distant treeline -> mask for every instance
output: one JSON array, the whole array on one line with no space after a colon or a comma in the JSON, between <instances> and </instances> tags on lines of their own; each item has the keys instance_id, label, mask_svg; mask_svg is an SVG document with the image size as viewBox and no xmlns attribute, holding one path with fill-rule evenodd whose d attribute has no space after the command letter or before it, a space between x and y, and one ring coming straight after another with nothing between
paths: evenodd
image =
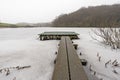
<instances>
[{"instance_id":1,"label":"distant treeline","mask_svg":"<svg viewBox=\"0 0 120 80\"><path fill-rule=\"evenodd\" d=\"M87 8L82 8L72 13L68 14L63 14L57 17L52 23L53 26L58 26L65 27L63 26L69 27L73 26L78 27L120 27L120 4L116 4L112 5L105 5L93 7L92 6Z\"/></svg>"},{"instance_id":2,"label":"distant treeline","mask_svg":"<svg viewBox=\"0 0 120 80\"><path fill-rule=\"evenodd\" d=\"M51 27L52 25L50 22L48 23L20 23L14 24L4 23L0 23L0 28L17 28L22 27L26 28L33 27Z\"/></svg>"},{"instance_id":3,"label":"distant treeline","mask_svg":"<svg viewBox=\"0 0 120 80\"><path fill-rule=\"evenodd\" d=\"M14 24L4 23L0 23L0 28L9 28L10 27L14 28L18 27L18 26Z\"/></svg>"}]
</instances>

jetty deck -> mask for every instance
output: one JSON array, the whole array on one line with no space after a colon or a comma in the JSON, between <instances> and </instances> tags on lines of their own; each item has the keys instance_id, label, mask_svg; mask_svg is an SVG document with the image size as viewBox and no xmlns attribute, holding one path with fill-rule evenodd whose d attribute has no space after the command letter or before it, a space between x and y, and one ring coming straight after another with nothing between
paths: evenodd
<instances>
[{"instance_id":1,"label":"jetty deck","mask_svg":"<svg viewBox=\"0 0 120 80\"><path fill-rule=\"evenodd\" d=\"M52 80L88 80L87 76L84 70L80 60L76 52L74 47L73 46L71 39L68 37L62 37L61 39L59 48L58 53L56 60L55 68L53 73Z\"/></svg>"},{"instance_id":2,"label":"jetty deck","mask_svg":"<svg viewBox=\"0 0 120 80\"><path fill-rule=\"evenodd\" d=\"M72 39L79 39L78 35L80 34L74 32L70 32L66 31L67 32L63 31L65 32L59 31L55 31L57 32L52 31L50 32L44 32L40 34L38 34L41 41L42 40L60 40L62 36L68 36Z\"/></svg>"}]
</instances>

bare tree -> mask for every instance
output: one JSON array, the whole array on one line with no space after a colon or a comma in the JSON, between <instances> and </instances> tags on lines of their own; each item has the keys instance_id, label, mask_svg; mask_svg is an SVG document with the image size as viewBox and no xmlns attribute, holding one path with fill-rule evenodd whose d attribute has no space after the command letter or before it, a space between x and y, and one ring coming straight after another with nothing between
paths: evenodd
<instances>
[{"instance_id":1,"label":"bare tree","mask_svg":"<svg viewBox=\"0 0 120 80\"><path fill-rule=\"evenodd\" d=\"M99 40L92 36L91 37L96 40L101 42L112 47L114 49L120 49L120 28L100 28L92 30L96 36L100 37L102 40L102 41Z\"/></svg>"}]
</instances>

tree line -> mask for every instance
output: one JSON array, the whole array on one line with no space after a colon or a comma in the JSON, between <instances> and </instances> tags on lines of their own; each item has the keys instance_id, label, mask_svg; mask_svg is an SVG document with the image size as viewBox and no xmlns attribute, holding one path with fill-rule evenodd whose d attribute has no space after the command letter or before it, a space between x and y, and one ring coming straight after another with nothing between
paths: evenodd
<instances>
[{"instance_id":1,"label":"tree line","mask_svg":"<svg viewBox=\"0 0 120 80\"><path fill-rule=\"evenodd\" d=\"M74 12L67 14L63 14L59 16L55 19L53 20L52 25L58 27L56 26L67 27L119 27L120 25L120 4L116 4L112 5L108 5L94 6L95 7L91 6L86 8L84 7Z\"/></svg>"}]
</instances>

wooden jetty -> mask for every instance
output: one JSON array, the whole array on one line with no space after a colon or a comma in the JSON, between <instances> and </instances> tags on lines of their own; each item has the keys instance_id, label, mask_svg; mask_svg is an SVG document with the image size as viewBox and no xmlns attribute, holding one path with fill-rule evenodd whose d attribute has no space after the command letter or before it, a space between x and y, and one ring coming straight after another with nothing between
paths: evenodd
<instances>
[{"instance_id":1,"label":"wooden jetty","mask_svg":"<svg viewBox=\"0 0 120 80\"><path fill-rule=\"evenodd\" d=\"M84 70L80 60L77 54L70 38L68 37L62 37L61 39L59 48L58 53L56 60L55 68L53 73L52 80L88 80L87 76Z\"/></svg>"},{"instance_id":2,"label":"wooden jetty","mask_svg":"<svg viewBox=\"0 0 120 80\"><path fill-rule=\"evenodd\" d=\"M68 36L72 39L79 39L78 36L80 34L73 32L64 32L58 31L56 32L52 31L54 32L50 31L52 32L44 32L40 34L38 34L41 41L42 40L60 40L62 36Z\"/></svg>"}]
</instances>

